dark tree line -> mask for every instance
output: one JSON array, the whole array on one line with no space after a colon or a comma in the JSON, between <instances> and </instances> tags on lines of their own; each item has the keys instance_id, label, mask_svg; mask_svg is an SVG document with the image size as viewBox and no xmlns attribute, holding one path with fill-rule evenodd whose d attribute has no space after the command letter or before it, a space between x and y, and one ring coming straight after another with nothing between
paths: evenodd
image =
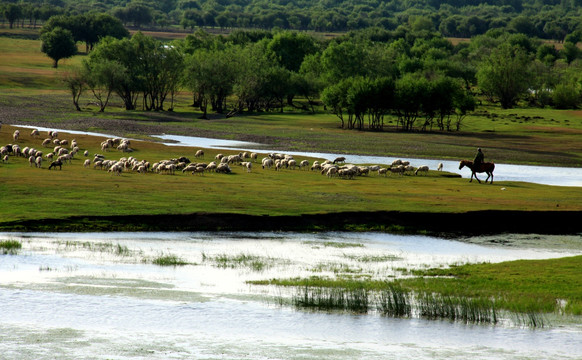
<instances>
[{"instance_id":1,"label":"dark tree line","mask_svg":"<svg viewBox=\"0 0 582 360\"><path fill-rule=\"evenodd\" d=\"M415 1L357 0L222 0L218 1L200 0L115 0L99 3L87 0L5 0L0 2L0 17L10 26L35 26L38 21L46 22L52 15L61 14L66 16L106 12L120 20L125 25L139 28L146 27L169 28L178 26L185 29L206 28L237 28L270 30L274 28L293 30L340 31L358 30L370 27L379 27L389 31L397 30L403 26L419 30L438 31L446 37L471 37L484 34L491 29L498 29L508 33L518 33L533 37L563 41L567 35L580 30L579 11L582 0L419 0Z\"/></svg>"}]
</instances>

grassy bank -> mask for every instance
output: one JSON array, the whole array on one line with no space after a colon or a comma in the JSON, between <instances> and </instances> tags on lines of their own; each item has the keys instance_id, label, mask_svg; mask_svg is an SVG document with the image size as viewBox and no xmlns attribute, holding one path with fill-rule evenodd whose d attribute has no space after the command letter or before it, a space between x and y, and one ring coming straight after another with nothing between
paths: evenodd
<instances>
[{"instance_id":1,"label":"grassy bank","mask_svg":"<svg viewBox=\"0 0 582 360\"><path fill-rule=\"evenodd\" d=\"M345 310L359 312L375 310L389 316L419 316L432 319L460 320L469 323L497 323L504 312L511 314L515 323L535 327L544 326L546 316L550 314L559 315L582 315L582 295L579 290L582 285L582 255L560 259L511 261L495 264L470 264L443 269L433 269L415 272L416 277L391 281L371 280L341 277L335 279L314 277L301 279L278 279L250 282L255 285L271 285L297 288L292 303L301 308L312 308L320 310Z\"/></svg>"},{"instance_id":2,"label":"grassy bank","mask_svg":"<svg viewBox=\"0 0 582 360\"><path fill-rule=\"evenodd\" d=\"M30 166L27 158L10 156L8 162L0 164L1 180L0 187L2 216L0 222L40 219L62 219L74 216L162 215L200 213L225 213L253 215L290 216L325 213L390 211L436 213L461 213L486 210L547 211L582 211L582 192L579 188L555 187L524 183L502 182L491 185L472 183L445 172L430 171L427 175L391 175L386 177L373 174L348 180L323 176L318 171L261 169L260 163L254 163L250 174L239 165L232 165L233 175L206 173L202 176L178 172L174 176L150 173L125 172L119 177L105 171L83 166L84 157L79 153L70 164L65 164L61 170L47 170L47 161L41 169ZM127 154L114 150L105 153L107 159L117 160L130 155L151 162L185 156L193 160L196 148L177 147L146 141L132 141L133 153ZM102 152L99 144L104 138L60 133L60 139L76 139L82 151L86 149L91 154ZM30 136L30 129L21 128L20 148L33 147L48 152L41 144L44 137L34 138ZM4 125L0 130L0 143L12 143L12 134L16 128ZM206 149L205 162L213 160L218 151ZM239 152L220 151L227 155Z\"/></svg>"}]
</instances>

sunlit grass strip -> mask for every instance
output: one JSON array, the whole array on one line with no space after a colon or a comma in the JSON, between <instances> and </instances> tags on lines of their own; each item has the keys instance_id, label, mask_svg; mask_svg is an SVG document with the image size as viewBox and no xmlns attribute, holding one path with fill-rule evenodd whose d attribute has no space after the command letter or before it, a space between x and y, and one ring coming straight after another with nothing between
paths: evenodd
<instances>
[{"instance_id":1,"label":"sunlit grass strip","mask_svg":"<svg viewBox=\"0 0 582 360\"><path fill-rule=\"evenodd\" d=\"M120 256L131 256L131 251L126 245L122 245L118 243L114 245L113 243L91 242L87 241L83 242L69 241L64 242L66 248L76 248L80 247L89 251L111 253Z\"/></svg>"},{"instance_id":2,"label":"sunlit grass strip","mask_svg":"<svg viewBox=\"0 0 582 360\"><path fill-rule=\"evenodd\" d=\"M175 255L174 255L168 254L170 255L161 255L153 259L152 262L153 264L161 266L180 266L189 265L189 263L183 259Z\"/></svg>"},{"instance_id":3,"label":"sunlit grass strip","mask_svg":"<svg viewBox=\"0 0 582 360\"><path fill-rule=\"evenodd\" d=\"M18 253L18 251L22 248L22 244L18 241L14 240L6 240L0 242L0 254L5 255L14 255Z\"/></svg>"}]
</instances>

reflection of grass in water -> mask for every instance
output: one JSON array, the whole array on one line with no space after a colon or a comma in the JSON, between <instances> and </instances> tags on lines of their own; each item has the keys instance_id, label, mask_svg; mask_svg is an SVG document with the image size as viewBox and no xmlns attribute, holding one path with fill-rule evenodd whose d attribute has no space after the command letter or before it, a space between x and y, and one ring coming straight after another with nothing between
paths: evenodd
<instances>
[{"instance_id":1,"label":"reflection of grass in water","mask_svg":"<svg viewBox=\"0 0 582 360\"><path fill-rule=\"evenodd\" d=\"M389 262L402 260L402 258L398 256L390 254L384 255L358 255L344 254L344 257L348 259L360 262L368 263L377 262Z\"/></svg>"},{"instance_id":2,"label":"reflection of grass in water","mask_svg":"<svg viewBox=\"0 0 582 360\"><path fill-rule=\"evenodd\" d=\"M163 266L178 266L189 265L189 263L183 259L175 255L170 254L166 255L162 254L152 260L152 263L156 265Z\"/></svg>"},{"instance_id":3,"label":"reflection of grass in water","mask_svg":"<svg viewBox=\"0 0 582 360\"><path fill-rule=\"evenodd\" d=\"M6 240L0 242L0 254L5 255L13 255L17 254L20 249L22 248L22 244L19 242L15 240Z\"/></svg>"},{"instance_id":4,"label":"reflection of grass in water","mask_svg":"<svg viewBox=\"0 0 582 360\"><path fill-rule=\"evenodd\" d=\"M120 256L131 256L131 252L127 246L119 244L97 242L90 242L86 241L84 242L70 241L66 241L64 244L67 249L74 248L81 248L90 251L98 252L111 253Z\"/></svg>"},{"instance_id":5,"label":"reflection of grass in water","mask_svg":"<svg viewBox=\"0 0 582 360\"><path fill-rule=\"evenodd\" d=\"M343 248L365 247L363 246L365 245L360 243L344 242L326 241L322 242L318 241L304 241L303 244L310 245L314 247L318 247L322 246L324 247Z\"/></svg>"},{"instance_id":6,"label":"reflection of grass in water","mask_svg":"<svg viewBox=\"0 0 582 360\"><path fill-rule=\"evenodd\" d=\"M212 256L202 253L202 262L210 262L214 264L214 266L221 268L248 268L257 271L262 271L273 266L275 259L270 257L263 257L246 253L242 253L235 255L229 255L225 253Z\"/></svg>"}]
</instances>

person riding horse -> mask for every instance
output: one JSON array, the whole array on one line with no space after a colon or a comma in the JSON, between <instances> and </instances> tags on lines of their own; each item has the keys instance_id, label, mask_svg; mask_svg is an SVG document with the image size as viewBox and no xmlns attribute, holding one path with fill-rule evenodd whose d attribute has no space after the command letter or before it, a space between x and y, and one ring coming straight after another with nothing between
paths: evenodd
<instances>
[{"instance_id":1,"label":"person riding horse","mask_svg":"<svg viewBox=\"0 0 582 360\"><path fill-rule=\"evenodd\" d=\"M477 149L477 153L475 156L473 163L474 168L477 169L484 163L484 155L480 147Z\"/></svg>"}]
</instances>

